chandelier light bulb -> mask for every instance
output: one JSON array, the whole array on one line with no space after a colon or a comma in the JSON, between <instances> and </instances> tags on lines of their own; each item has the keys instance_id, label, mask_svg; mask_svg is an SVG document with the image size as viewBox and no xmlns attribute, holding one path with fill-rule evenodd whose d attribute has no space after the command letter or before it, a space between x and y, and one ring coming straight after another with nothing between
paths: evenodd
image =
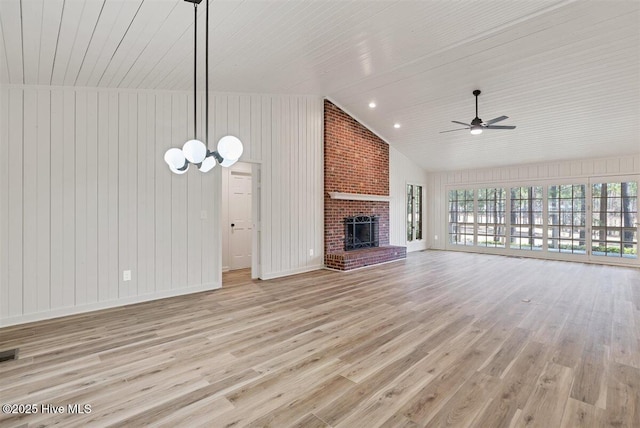
<instances>
[{"instance_id":1,"label":"chandelier light bulb","mask_svg":"<svg viewBox=\"0 0 640 428\"><path fill-rule=\"evenodd\" d=\"M243 152L243 146L241 141L237 137L230 135L221 138L218 143L217 148L218 153L226 160L238 160ZM220 165L224 166L224 162Z\"/></svg>"},{"instance_id":2,"label":"chandelier light bulb","mask_svg":"<svg viewBox=\"0 0 640 428\"><path fill-rule=\"evenodd\" d=\"M203 142L195 139L187 141L184 145L183 148L184 155L187 160L192 163L197 164L201 163L205 158L207 154L207 149Z\"/></svg>"},{"instance_id":3,"label":"chandelier light bulb","mask_svg":"<svg viewBox=\"0 0 640 428\"><path fill-rule=\"evenodd\" d=\"M215 157L211 154L209 154L202 162L199 168L200 172L206 173L215 167L217 163Z\"/></svg>"},{"instance_id":4,"label":"chandelier light bulb","mask_svg":"<svg viewBox=\"0 0 640 428\"><path fill-rule=\"evenodd\" d=\"M172 170L177 170L182 168L185 166L186 160L183 151L177 148L171 148L165 153L164 160Z\"/></svg>"}]
</instances>

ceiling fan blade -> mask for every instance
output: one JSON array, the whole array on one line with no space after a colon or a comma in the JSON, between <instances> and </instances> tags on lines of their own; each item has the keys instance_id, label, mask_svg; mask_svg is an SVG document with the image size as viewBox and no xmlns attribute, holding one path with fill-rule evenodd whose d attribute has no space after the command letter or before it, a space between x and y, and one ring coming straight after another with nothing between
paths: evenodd
<instances>
[{"instance_id":1,"label":"ceiling fan blade","mask_svg":"<svg viewBox=\"0 0 640 428\"><path fill-rule=\"evenodd\" d=\"M501 116L496 118L495 118L486 122L486 125L490 125L504 120L509 118L507 117L509 116Z\"/></svg>"},{"instance_id":2,"label":"ceiling fan blade","mask_svg":"<svg viewBox=\"0 0 640 428\"><path fill-rule=\"evenodd\" d=\"M463 130L467 130L470 128L461 128L457 129L444 131L439 132L441 133L444 133L458 131Z\"/></svg>"},{"instance_id":3,"label":"ceiling fan blade","mask_svg":"<svg viewBox=\"0 0 640 428\"><path fill-rule=\"evenodd\" d=\"M469 124L457 121L452 121L452 123L454 123L466 126L470 128L472 126Z\"/></svg>"},{"instance_id":4,"label":"ceiling fan blade","mask_svg":"<svg viewBox=\"0 0 640 428\"><path fill-rule=\"evenodd\" d=\"M490 125L485 127L487 129L514 129L517 127L515 126L506 126L494 125Z\"/></svg>"}]
</instances>

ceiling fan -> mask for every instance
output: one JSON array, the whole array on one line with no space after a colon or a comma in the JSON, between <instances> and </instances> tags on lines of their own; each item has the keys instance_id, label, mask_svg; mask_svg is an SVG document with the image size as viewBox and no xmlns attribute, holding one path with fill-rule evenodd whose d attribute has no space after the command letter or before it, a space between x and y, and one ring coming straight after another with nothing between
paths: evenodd
<instances>
[{"instance_id":1,"label":"ceiling fan","mask_svg":"<svg viewBox=\"0 0 640 428\"><path fill-rule=\"evenodd\" d=\"M478 116L478 97L482 92L479 90L474 90L473 95L475 96L476 114L475 118L469 124L457 121L451 121L457 124L464 125L466 128L461 128L439 132L443 133L456 131L463 130L470 130L471 134L476 135L481 134L484 129L515 129L517 126L509 126L493 125L496 123L504 120L509 118L506 116L501 116L488 121L484 123Z\"/></svg>"}]
</instances>

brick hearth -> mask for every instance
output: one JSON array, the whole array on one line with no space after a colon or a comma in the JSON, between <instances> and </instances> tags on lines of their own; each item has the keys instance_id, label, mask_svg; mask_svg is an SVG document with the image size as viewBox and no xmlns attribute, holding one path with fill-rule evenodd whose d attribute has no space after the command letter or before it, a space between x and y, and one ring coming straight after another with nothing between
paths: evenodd
<instances>
[{"instance_id":1,"label":"brick hearth","mask_svg":"<svg viewBox=\"0 0 640 428\"><path fill-rule=\"evenodd\" d=\"M332 103L325 100L324 108L325 134L324 160L325 166L325 265L331 268L345 270L395 260L406 257L406 247L389 246L389 201L364 201L331 199L328 192L335 192L385 196L389 196L389 148L387 144L361 124ZM379 215L379 237L380 247L348 251L344 251L344 218L356 215Z\"/></svg>"},{"instance_id":2,"label":"brick hearth","mask_svg":"<svg viewBox=\"0 0 640 428\"><path fill-rule=\"evenodd\" d=\"M406 247L394 246L386 246L382 247L368 248L350 251L344 251L327 254L325 258L326 267L339 270L348 270L406 258Z\"/></svg>"}]
</instances>

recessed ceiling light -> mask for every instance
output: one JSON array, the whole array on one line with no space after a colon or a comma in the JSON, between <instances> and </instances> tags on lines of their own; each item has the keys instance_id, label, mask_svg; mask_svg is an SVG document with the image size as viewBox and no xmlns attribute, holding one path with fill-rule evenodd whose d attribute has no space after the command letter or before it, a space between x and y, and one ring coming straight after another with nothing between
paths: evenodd
<instances>
[{"instance_id":1,"label":"recessed ceiling light","mask_svg":"<svg viewBox=\"0 0 640 428\"><path fill-rule=\"evenodd\" d=\"M398 123L396 123L392 126L397 129L401 127L402 126Z\"/></svg>"},{"instance_id":2,"label":"recessed ceiling light","mask_svg":"<svg viewBox=\"0 0 640 428\"><path fill-rule=\"evenodd\" d=\"M369 108L373 108L372 109L376 107L376 103L372 101L373 102L371 102L368 104Z\"/></svg>"}]
</instances>

